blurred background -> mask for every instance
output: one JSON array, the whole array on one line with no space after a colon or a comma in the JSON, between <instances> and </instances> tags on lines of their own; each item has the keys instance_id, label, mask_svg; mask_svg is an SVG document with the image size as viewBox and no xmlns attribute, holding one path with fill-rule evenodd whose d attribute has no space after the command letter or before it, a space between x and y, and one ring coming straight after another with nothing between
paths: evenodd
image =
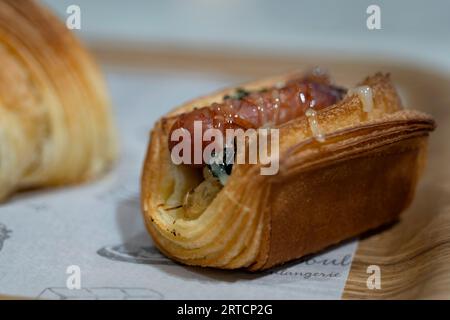
<instances>
[{"instance_id":1,"label":"blurred background","mask_svg":"<svg viewBox=\"0 0 450 320\"><path fill-rule=\"evenodd\" d=\"M158 55L171 55L174 61L184 53L185 61L196 57L230 55L234 56L243 55L264 58L275 56L292 59L297 56L350 56L354 58L373 56L379 59L386 57L420 63L438 68L450 70L450 21L448 17L450 2L446 0L435 0L431 1L415 0L376 1L370 0L287 0L283 1L269 0L172 0L165 1L143 0L45 0L63 19L69 15L65 12L69 5L77 4L81 7L82 27L77 33L104 59L117 59L118 52L133 51L136 56L138 52L146 51ZM381 10L381 30L369 30L366 25L368 5L377 4ZM161 56L156 58L158 63L163 63Z\"/></svg>"},{"instance_id":2,"label":"blurred background","mask_svg":"<svg viewBox=\"0 0 450 320\"><path fill-rule=\"evenodd\" d=\"M143 0L42 0L65 21L70 14L66 11L70 5L79 5L81 12L81 30L74 30L90 48L105 69L113 98L129 102L131 95L140 97L140 101L154 100L157 108L152 108L150 116L155 119L183 101L222 87L268 75L299 69L307 69L318 65L330 72L335 80L341 84L351 86L370 74L379 71L390 72L407 106L437 114L434 109L450 106L448 90L450 80L450 1L444 0L423 1L419 0L343 0L339 1L331 0L169 0L165 1ZM369 30L366 23L372 13L367 11L372 4L380 8L380 29ZM137 73L145 73L145 78L136 78ZM130 88L125 93L123 86ZM430 98L436 103L430 105Z\"/></svg>"}]
</instances>

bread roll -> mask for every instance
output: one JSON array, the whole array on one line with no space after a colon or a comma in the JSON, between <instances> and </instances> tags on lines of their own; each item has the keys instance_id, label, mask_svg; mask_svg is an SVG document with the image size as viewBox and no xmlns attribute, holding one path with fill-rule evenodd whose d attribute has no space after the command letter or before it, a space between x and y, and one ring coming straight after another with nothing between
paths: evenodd
<instances>
[{"instance_id":1,"label":"bread roll","mask_svg":"<svg viewBox=\"0 0 450 320\"><path fill-rule=\"evenodd\" d=\"M0 4L0 118L0 201L15 191L32 188L55 186L82 182L97 176L109 168L116 157L117 151L115 131L112 121L110 105L100 73L92 59L71 32L47 10L30 0L2 0Z\"/></svg>"},{"instance_id":2,"label":"bread roll","mask_svg":"<svg viewBox=\"0 0 450 320\"><path fill-rule=\"evenodd\" d=\"M388 75L377 74L362 81L358 86L370 91L370 101L353 89L338 103L317 111L315 121L324 139L317 139L317 131L305 115L278 126L280 140L279 159L280 167L277 175L260 175L261 164L234 164L232 172L224 186L204 199L196 198L196 202L207 201L199 215L189 216L184 205L186 195L200 185L203 179L197 169L183 164L177 166L172 162L168 147L168 134L172 124L178 115L222 100L224 95L233 93L233 88L200 98L182 105L158 121L153 129L142 173L141 200L145 224L157 247L167 256L183 264L227 269L246 268L253 271L266 269L308 255L382 225L395 221L412 200L417 182L425 160L428 133L434 129L434 120L422 112L404 109ZM290 75L259 81L242 86L247 90L259 90L288 79Z\"/></svg>"}]
</instances>

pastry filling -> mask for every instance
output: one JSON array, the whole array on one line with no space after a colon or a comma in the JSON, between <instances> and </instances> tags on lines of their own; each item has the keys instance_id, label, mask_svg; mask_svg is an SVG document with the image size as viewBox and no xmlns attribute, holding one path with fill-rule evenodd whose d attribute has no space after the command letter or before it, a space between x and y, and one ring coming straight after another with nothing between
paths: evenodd
<instances>
[{"instance_id":1,"label":"pastry filling","mask_svg":"<svg viewBox=\"0 0 450 320\"><path fill-rule=\"evenodd\" d=\"M169 133L168 147L171 152L179 142L171 136L179 129L189 132L190 136L195 136L196 123L201 122L202 135L207 129L218 129L225 139L226 129L255 129L280 125L296 118L306 116L314 137L321 142L324 138L317 121L316 111L333 105L342 100L347 93L346 89L333 85L326 74L315 71L298 78L294 78L275 86L252 91L240 88L236 89L234 93L225 95L222 102L215 103L179 115L173 124ZM211 154L200 162L191 161L180 165L189 166L197 170L202 170L203 181L193 189L187 193L183 206L186 218L193 219L199 216L206 208L225 184L232 171L234 160L234 146L227 145L222 155ZM200 144L202 156L211 141L202 141ZM192 142L190 156L193 161L195 143ZM217 156L224 157L224 161L216 162ZM370 103L366 103L366 107L370 108ZM362 95L367 91L361 89Z\"/></svg>"}]
</instances>

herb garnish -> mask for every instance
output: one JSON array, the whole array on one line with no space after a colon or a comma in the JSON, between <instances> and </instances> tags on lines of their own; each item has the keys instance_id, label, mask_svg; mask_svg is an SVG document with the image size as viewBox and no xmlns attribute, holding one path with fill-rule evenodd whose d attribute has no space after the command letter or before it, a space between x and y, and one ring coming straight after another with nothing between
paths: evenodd
<instances>
[{"instance_id":1,"label":"herb garnish","mask_svg":"<svg viewBox=\"0 0 450 320\"><path fill-rule=\"evenodd\" d=\"M234 91L236 92L232 95L228 95L228 94L223 97L224 101L226 99L233 99L240 100L245 97L249 95L250 95L251 92L242 88L238 88Z\"/></svg>"}]
</instances>

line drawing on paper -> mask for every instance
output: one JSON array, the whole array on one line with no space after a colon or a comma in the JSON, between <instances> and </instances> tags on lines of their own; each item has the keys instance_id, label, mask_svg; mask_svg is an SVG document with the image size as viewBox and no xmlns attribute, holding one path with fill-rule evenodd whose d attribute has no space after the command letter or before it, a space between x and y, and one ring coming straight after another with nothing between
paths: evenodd
<instances>
[{"instance_id":1,"label":"line drawing on paper","mask_svg":"<svg viewBox=\"0 0 450 320\"><path fill-rule=\"evenodd\" d=\"M118 244L120 245L106 246L101 248L96 252L101 256L107 258L111 260L118 261L134 263L139 264L148 264L171 265L175 265L175 263L171 260L162 255L155 247L151 246L146 246L130 244Z\"/></svg>"},{"instance_id":2,"label":"line drawing on paper","mask_svg":"<svg viewBox=\"0 0 450 320\"><path fill-rule=\"evenodd\" d=\"M10 234L12 233L12 230L9 230L4 224L0 223L0 251L2 250L4 242L6 239L10 238Z\"/></svg>"},{"instance_id":3,"label":"line drawing on paper","mask_svg":"<svg viewBox=\"0 0 450 320\"><path fill-rule=\"evenodd\" d=\"M134 287L93 287L78 289L69 289L65 287L47 287L37 297L37 299L67 300L136 300L140 299L151 300L160 300L164 299L163 294L153 289Z\"/></svg>"}]
</instances>

